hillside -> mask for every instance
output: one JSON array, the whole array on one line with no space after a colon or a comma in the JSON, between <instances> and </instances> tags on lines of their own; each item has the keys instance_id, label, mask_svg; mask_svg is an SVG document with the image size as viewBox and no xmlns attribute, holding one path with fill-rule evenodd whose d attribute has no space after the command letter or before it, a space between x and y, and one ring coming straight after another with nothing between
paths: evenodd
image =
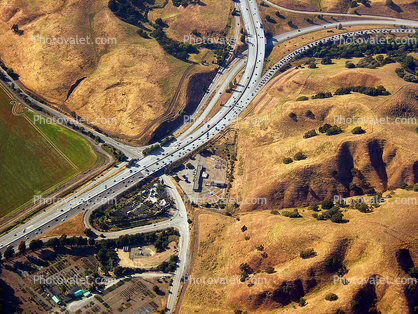
<instances>
[{"instance_id":1,"label":"hillside","mask_svg":"<svg viewBox=\"0 0 418 314\"><path fill-rule=\"evenodd\" d=\"M68 114L73 111L78 115L90 120L105 132L124 138L134 138L150 127L164 112L175 113L185 104L177 102L170 106L171 101L180 82L186 87L190 76L197 73L214 71L215 65L208 63L203 66L200 62L207 52L204 48L199 55L192 55L196 65L179 60L165 52L153 37L146 39L137 34L138 27L122 22L108 7L108 0L80 1L21 1L7 0L0 3L0 39L2 43L0 50L0 60L17 73L23 86ZM38 38L71 38L77 36L103 39L107 44L64 44L50 45L39 42ZM190 4L186 11L195 12L197 16L213 9L213 6L199 7ZM229 8L217 11L221 23L225 27L228 20ZM11 28L17 23L22 35L15 34ZM210 62L215 58L211 55L205 59ZM182 79L183 74L189 68L187 75ZM154 129L159 125L153 125Z\"/></svg>"},{"instance_id":2,"label":"hillside","mask_svg":"<svg viewBox=\"0 0 418 314\"><path fill-rule=\"evenodd\" d=\"M298 209L303 218L289 218L279 215L272 215L268 210L241 214L238 219L207 213L201 213L196 221L199 225L199 248L195 255L196 261L189 278L238 278L242 276L243 263L254 286L243 283L217 284L198 284L190 280L179 313L231 313L235 310L248 311L248 313L334 313L341 309L346 313L409 313L417 304L417 288L408 284L392 284L396 278L412 279L406 272L418 262L416 238L417 218L416 205L399 206L391 204L384 204L370 213L362 213L354 209L343 209L344 217L349 222L338 224L327 221L318 221L311 217L313 211L305 209ZM385 282L377 285L367 284L361 281L375 276L382 278L389 277L389 283ZM417 193L398 190L391 196L416 199ZM300 257L300 252L311 247L315 253L309 258L304 259ZM335 293L339 299L333 301L324 300L328 293ZM352 283L344 285L342 280L334 280L339 274ZM306 301L306 305L302 307L297 304L302 296ZM265 272L269 267L275 268L272 273Z\"/></svg>"},{"instance_id":3,"label":"hillside","mask_svg":"<svg viewBox=\"0 0 418 314\"><path fill-rule=\"evenodd\" d=\"M394 71L398 64L390 64L377 69L356 68L352 69L345 68L345 60L334 60L334 64L328 65L318 64L318 69L293 68L274 78L263 92L255 99L254 104L241 119L246 119L251 122L239 124L238 139L237 167L241 170L235 172L231 196L267 198L267 205L242 205L240 209L245 211L276 206L281 208L314 204L337 195L347 196L365 193L372 187L378 192L396 188L401 181L412 185L418 181L418 155L415 144L418 134L414 131L417 123L411 120L405 124L395 124L396 117L418 118L417 86L413 83L408 83L398 77ZM390 94L386 96L370 96L354 92L347 95L335 95L330 98L295 101L302 95L309 98L320 92L334 92L341 87L349 87L359 85L374 87L383 85ZM338 119L351 117L372 119L376 117L388 119L389 124L372 123L350 124ZM330 136L320 133L318 129L326 123L340 127L343 133ZM304 139L304 133L316 129L317 136ZM301 151L307 158L303 160L295 160L294 155ZM365 134L352 134L352 130L360 125ZM286 157L294 159L289 165L282 162ZM259 120L263 123L250 123Z\"/></svg>"}]
</instances>

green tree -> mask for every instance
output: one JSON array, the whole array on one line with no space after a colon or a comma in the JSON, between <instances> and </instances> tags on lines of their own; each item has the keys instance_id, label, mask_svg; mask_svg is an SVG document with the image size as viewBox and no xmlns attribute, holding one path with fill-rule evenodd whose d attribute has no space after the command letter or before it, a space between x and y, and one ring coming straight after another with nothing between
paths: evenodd
<instances>
[{"instance_id":1,"label":"green tree","mask_svg":"<svg viewBox=\"0 0 418 314\"><path fill-rule=\"evenodd\" d=\"M334 301L338 299L338 296L336 294L332 293L328 293L327 295L326 293L325 300L331 301Z\"/></svg>"},{"instance_id":2,"label":"green tree","mask_svg":"<svg viewBox=\"0 0 418 314\"><path fill-rule=\"evenodd\" d=\"M25 241L22 241L19 243L18 250L21 254L24 254L26 251L26 246Z\"/></svg>"},{"instance_id":3,"label":"green tree","mask_svg":"<svg viewBox=\"0 0 418 314\"><path fill-rule=\"evenodd\" d=\"M293 162L292 158L288 157L287 157L283 159L283 163L285 164L289 164Z\"/></svg>"},{"instance_id":4,"label":"green tree","mask_svg":"<svg viewBox=\"0 0 418 314\"><path fill-rule=\"evenodd\" d=\"M328 210L326 209L330 209L334 206L334 202L331 200L324 200L321 204L321 206L322 208Z\"/></svg>"},{"instance_id":5,"label":"green tree","mask_svg":"<svg viewBox=\"0 0 418 314\"><path fill-rule=\"evenodd\" d=\"M294 159L298 161L301 160L303 160L307 158L308 157L301 152L299 152L294 155Z\"/></svg>"},{"instance_id":6,"label":"green tree","mask_svg":"<svg viewBox=\"0 0 418 314\"><path fill-rule=\"evenodd\" d=\"M10 247L7 247L3 254L4 258L8 259L9 258L13 257L14 253L15 253L13 248L9 246Z\"/></svg>"}]
</instances>

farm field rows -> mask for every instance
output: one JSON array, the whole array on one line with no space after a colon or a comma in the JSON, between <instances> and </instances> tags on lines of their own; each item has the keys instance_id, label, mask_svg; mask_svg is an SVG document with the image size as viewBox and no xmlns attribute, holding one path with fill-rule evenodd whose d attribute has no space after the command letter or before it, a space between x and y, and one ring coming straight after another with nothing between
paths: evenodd
<instances>
[{"instance_id":1,"label":"farm field rows","mask_svg":"<svg viewBox=\"0 0 418 314\"><path fill-rule=\"evenodd\" d=\"M12 111L12 104L14 100L4 89L0 89L0 200L0 218L10 214L31 201L34 195L41 194L48 190L53 190L59 184L72 178L81 172L91 167L96 162L97 156L88 141L70 130L55 124L41 123L37 122L33 124L36 113L29 111L24 112L19 115L14 115Z\"/></svg>"}]
</instances>

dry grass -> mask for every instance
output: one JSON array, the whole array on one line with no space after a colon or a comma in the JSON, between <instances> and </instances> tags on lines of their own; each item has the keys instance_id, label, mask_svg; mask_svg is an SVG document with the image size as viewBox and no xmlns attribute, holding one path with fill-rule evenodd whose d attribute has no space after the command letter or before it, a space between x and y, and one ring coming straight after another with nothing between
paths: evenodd
<instances>
[{"instance_id":1,"label":"dry grass","mask_svg":"<svg viewBox=\"0 0 418 314\"><path fill-rule=\"evenodd\" d=\"M38 238L57 237L58 237L64 234L68 236L85 236L84 232L85 228L83 220L84 214L84 212L83 212L79 214L70 219L51 230L45 233L41 236Z\"/></svg>"},{"instance_id":2,"label":"dry grass","mask_svg":"<svg viewBox=\"0 0 418 314\"><path fill-rule=\"evenodd\" d=\"M162 18L164 22L168 24L167 35L182 42L185 35L190 35L193 29L195 29L203 35L218 36L225 28L231 16L230 14L233 8L233 2L231 1L227 3L215 0L205 0L200 2L203 4L189 5L185 8L181 6L177 7L173 6L172 1L170 0L166 6L162 9L154 10L149 13L149 19L153 21L158 18Z\"/></svg>"},{"instance_id":3,"label":"dry grass","mask_svg":"<svg viewBox=\"0 0 418 314\"><path fill-rule=\"evenodd\" d=\"M377 274L381 277L405 277L405 273L399 268L396 258L396 253L401 247L410 249L414 261L418 263L418 256L413 252L416 248L416 223L418 216L415 206L399 206L385 204L372 213L366 214L350 209L344 212L345 218L351 220L345 224L335 224L329 221L317 221L311 217L311 211L301 209L302 219L292 219L281 216L273 215L266 211L240 215L240 221L208 214L200 217L200 226L199 249L195 266L190 277L224 277L240 276L240 263L248 263L257 274L252 277L266 278L266 282L249 287L243 284L217 285L205 285L189 284L182 305L181 313L203 312L208 313L230 313L237 308L254 313L282 313L290 311L297 313L334 313L339 309L350 311L349 305L354 295L361 286L351 285L333 284L333 278L322 270L324 261L328 256L339 256L348 269L347 278L358 277L367 277ZM406 286L396 285L384 285L377 287L379 301L376 306L384 313L406 313L406 302L403 290ZM284 281L291 282L301 279L307 292L305 296L308 303L306 307L294 307L295 302L285 306L273 300L272 295ZM317 252L317 256L306 260L300 258L299 253L310 246ZM334 302L324 301L324 295L330 292L337 294L340 298ZM417 193L400 190L398 197L417 197ZM267 258L261 258L261 252L255 248L263 244ZM269 266L274 267L276 273L268 274L262 272ZM307 288L308 278L316 280L314 287ZM247 226L247 231L241 232L242 225ZM244 236L251 238L245 241ZM315 274L309 276L309 271Z\"/></svg>"},{"instance_id":4,"label":"dry grass","mask_svg":"<svg viewBox=\"0 0 418 314\"><path fill-rule=\"evenodd\" d=\"M318 69L291 69L273 79L254 101L253 106L247 112L247 118L267 122L258 124L240 124L238 135L238 154L239 166L243 171L236 173L231 196L266 197L268 201L288 207L298 203L297 199L311 203L329 197L346 188L341 183L334 180L331 174L333 170L343 173L354 167L361 170L368 182L378 190L382 191L389 187L396 187L400 181L404 180L411 184L415 183L413 165L418 158L414 145L414 139L418 139L418 135L413 130L415 125L379 124L360 125L367 133L363 135L352 135L351 130L358 125L341 124L344 133L334 136L321 135L308 139L303 139L303 134L326 123L335 124L333 116L353 117L386 117L392 108L406 102L403 96L405 90L416 91L416 86L397 77L394 70L398 65L392 64L375 70L367 69L348 69L344 68L345 60L334 60L335 64L328 66L318 65ZM355 86L361 84L371 86L382 85L393 95L372 97L356 93L319 100L296 102L296 98L301 95L311 96L320 91L333 92L340 86ZM283 158L292 156L299 151L304 152L309 158L287 165L282 163ZM371 150L371 143L379 142L382 148L382 162L377 161ZM315 121L304 116L306 110L311 110L316 116ZM297 123L288 117L291 112L297 113ZM346 158L354 160L351 168L347 162L341 162ZM243 210L255 209L255 206L242 205ZM302 186L309 185L310 192L306 195Z\"/></svg>"},{"instance_id":5,"label":"dry grass","mask_svg":"<svg viewBox=\"0 0 418 314\"><path fill-rule=\"evenodd\" d=\"M128 137L137 135L166 110L183 73L190 64L179 60L165 53L154 39L143 39L136 33L137 28L120 21L107 7L108 0L97 0L88 2L64 3L45 1L33 5L32 1L23 0L19 1L7 1L0 6L0 38L3 44L0 50L0 58L8 67L12 67L20 76L20 80L26 87L67 112L74 111L82 117L89 117L89 121L109 133ZM118 44L96 45L46 45L33 42L33 35L40 35L44 37L63 37L88 36L92 38L115 38ZM192 56L198 63L191 74L209 70L199 63L201 56ZM78 86L66 101L67 95L72 85L82 77L86 77ZM17 24L25 33L21 36L15 35L11 29L12 24ZM115 119L109 123L100 121L101 117ZM197 16L200 12L193 12Z\"/></svg>"}]
</instances>

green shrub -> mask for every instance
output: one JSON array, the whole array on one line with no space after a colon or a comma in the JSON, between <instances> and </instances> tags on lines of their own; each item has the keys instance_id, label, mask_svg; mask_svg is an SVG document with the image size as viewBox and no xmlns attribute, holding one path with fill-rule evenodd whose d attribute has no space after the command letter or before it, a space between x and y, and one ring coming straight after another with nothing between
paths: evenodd
<instances>
[{"instance_id":1,"label":"green shrub","mask_svg":"<svg viewBox=\"0 0 418 314\"><path fill-rule=\"evenodd\" d=\"M299 306L302 307L306 305L306 299L305 299L302 297L301 297L298 302Z\"/></svg>"},{"instance_id":2,"label":"green shrub","mask_svg":"<svg viewBox=\"0 0 418 314\"><path fill-rule=\"evenodd\" d=\"M308 138L314 137L314 136L318 135L314 129L312 130L311 130L305 133L303 137L303 138L307 139Z\"/></svg>"},{"instance_id":3,"label":"green shrub","mask_svg":"<svg viewBox=\"0 0 418 314\"><path fill-rule=\"evenodd\" d=\"M398 184L398 188L404 189L409 185L404 182L401 182Z\"/></svg>"},{"instance_id":4,"label":"green shrub","mask_svg":"<svg viewBox=\"0 0 418 314\"><path fill-rule=\"evenodd\" d=\"M303 160L307 158L308 157L301 152L299 152L294 155L294 159L298 161L301 160Z\"/></svg>"},{"instance_id":5,"label":"green shrub","mask_svg":"<svg viewBox=\"0 0 418 314\"><path fill-rule=\"evenodd\" d=\"M324 200L321 204L321 206L322 208L327 210L332 208L334 206L334 202L331 200Z\"/></svg>"},{"instance_id":6,"label":"green shrub","mask_svg":"<svg viewBox=\"0 0 418 314\"><path fill-rule=\"evenodd\" d=\"M286 217L293 218L299 218L303 217L299 214L298 209L294 209L294 211L293 212L287 211L282 211L281 215Z\"/></svg>"},{"instance_id":7,"label":"green shrub","mask_svg":"<svg viewBox=\"0 0 418 314\"><path fill-rule=\"evenodd\" d=\"M288 157L287 157L283 159L283 163L285 164L289 164L293 162L292 158Z\"/></svg>"},{"instance_id":8,"label":"green shrub","mask_svg":"<svg viewBox=\"0 0 418 314\"><path fill-rule=\"evenodd\" d=\"M304 259L306 259L316 255L316 253L313 248L309 248L307 249L306 249L300 252L300 257Z\"/></svg>"},{"instance_id":9,"label":"green shrub","mask_svg":"<svg viewBox=\"0 0 418 314\"><path fill-rule=\"evenodd\" d=\"M326 133L328 129L332 127L330 124L327 123L323 125L324 126L319 127L319 132L322 133Z\"/></svg>"},{"instance_id":10,"label":"green shrub","mask_svg":"<svg viewBox=\"0 0 418 314\"><path fill-rule=\"evenodd\" d=\"M305 113L305 116L311 119L315 119L315 115L314 114L311 110L307 110Z\"/></svg>"},{"instance_id":11,"label":"green shrub","mask_svg":"<svg viewBox=\"0 0 418 314\"><path fill-rule=\"evenodd\" d=\"M311 97L313 99L321 99L328 98L332 97L332 93L328 92L319 92L319 93Z\"/></svg>"},{"instance_id":12,"label":"green shrub","mask_svg":"<svg viewBox=\"0 0 418 314\"><path fill-rule=\"evenodd\" d=\"M332 293L328 293L327 295L326 293L325 300L331 301L334 301L338 299L338 296L336 294Z\"/></svg>"},{"instance_id":13,"label":"green shrub","mask_svg":"<svg viewBox=\"0 0 418 314\"><path fill-rule=\"evenodd\" d=\"M361 134L365 133L365 130L362 129L361 126L358 126L354 128L351 132L353 134Z\"/></svg>"},{"instance_id":14,"label":"green shrub","mask_svg":"<svg viewBox=\"0 0 418 314\"><path fill-rule=\"evenodd\" d=\"M326 131L326 135L331 136L331 135L335 135L339 134L343 132L341 128L341 127L336 126L335 124L334 126L333 126Z\"/></svg>"},{"instance_id":15,"label":"green shrub","mask_svg":"<svg viewBox=\"0 0 418 314\"><path fill-rule=\"evenodd\" d=\"M297 98L296 101L305 101L310 99L306 96L301 96Z\"/></svg>"},{"instance_id":16,"label":"green shrub","mask_svg":"<svg viewBox=\"0 0 418 314\"><path fill-rule=\"evenodd\" d=\"M272 267L267 267L265 271L265 272L269 274L274 273L274 268Z\"/></svg>"},{"instance_id":17,"label":"green shrub","mask_svg":"<svg viewBox=\"0 0 418 314\"><path fill-rule=\"evenodd\" d=\"M311 62L308 64L308 68L312 69L317 68L317 67L315 62Z\"/></svg>"},{"instance_id":18,"label":"green shrub","mask_svg":"<svg viewBox=\"0 0 418 314\"><path fill-rule=\"evenodd\" d=\"M319 206L315 204L313 205L311 205L307 208L310 210L316 211L320 211Z\"/></svg>"}]
</instances>

